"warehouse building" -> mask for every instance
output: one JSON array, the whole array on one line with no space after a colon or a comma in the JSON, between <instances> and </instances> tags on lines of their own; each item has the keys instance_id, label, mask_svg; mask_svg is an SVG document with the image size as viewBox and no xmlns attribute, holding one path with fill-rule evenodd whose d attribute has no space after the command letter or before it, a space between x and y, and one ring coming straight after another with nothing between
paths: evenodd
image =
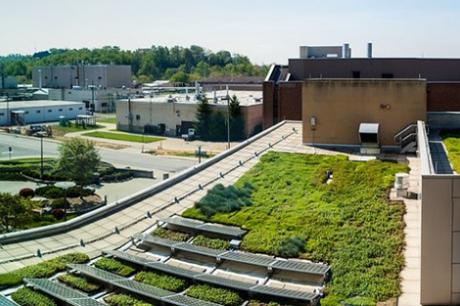
<instances>
[{"instance_id":1,"label":"warehouse building","mask_svg":"<svg viewBox=\"0 0 460 306\"><path fill-rule=\"evenodd\" d=\"M33 86L40 88L67 88L80 87L87 88L90 86L95 86L99 88L114 88L131 87L132 83L132 76L131 67L128 65L58 65L54 66L45 66L33 68L32 73Z\"/></svg>"},{"instance_id":2,"label":"warehouse building","mask_svg":"<svg viewBox=\"0 0 460 306\"><path fill-rule=\"evenodd\" d=\"M184 94L175 94L173 95L164 95L138 99L122 100L117 103L116 111L117 115L117 128L124 131L144 133L152 133L170 136L179 136L187 133L188 129L193 127L196 121L197 110L199 101L194 95ZM236 95L240 103L242 114L245 124L245 133L248 137L262 125L262 92L258 91L229 91L229 97ZM211 110L221 112L226 114L227 110L226 90L222 91L208 92L206 96L208 98Z\"/></svg>"},{"instance_id":3,"label":"warehouse building","mask_svg":"<svg viewBox=\"0 0 460 306\"><path fill-rule=\"evenodd\" d=\"M58 121L63 118L69 119L75 119L78 115L82 115L86 114L85 104L80 102L58 101L38 100L40 101L18 101L0 102L0 125L4 126L7 125L22 125Z\"/></svg>"}]
</instances>

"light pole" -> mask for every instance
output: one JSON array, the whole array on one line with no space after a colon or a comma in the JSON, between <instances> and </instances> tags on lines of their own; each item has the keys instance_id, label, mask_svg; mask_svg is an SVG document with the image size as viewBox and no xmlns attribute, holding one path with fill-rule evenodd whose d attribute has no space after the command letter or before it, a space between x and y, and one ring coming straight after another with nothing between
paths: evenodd
<instances>
[{"instance_id":1,"label":"light pole","mask_svg":"<svg viewBox=\"0 0 460 306\"><path fill-rule=\"evenodd\" d=\"M226 85L226 89L227 93L226 97L227 101L227 135L228 149L230 149L230 108L229 104L230 102L229 89L228 85Z\"/></svg>"},{"instance_id":2,"label":"light pole","mask_svg":"<svg viewBox=\"0 0 460 306\"><path fill-rule=\"evenodd\" d=\"M40 154L40 161L41 165L40 170L40 179L43 180L44 168L43 151L43 139L45 136L45 132L41 131L42 132L38 132L37 134L40 139L40 149L41 147Z\"/></svg>"}]
</instances>

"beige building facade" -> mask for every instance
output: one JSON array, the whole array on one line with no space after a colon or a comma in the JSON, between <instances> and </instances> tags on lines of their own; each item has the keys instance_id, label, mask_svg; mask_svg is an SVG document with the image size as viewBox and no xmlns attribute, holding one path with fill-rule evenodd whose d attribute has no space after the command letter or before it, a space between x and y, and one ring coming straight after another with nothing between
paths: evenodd
<instances>
[{"instance_id":1,"label":"beige building facade","mask_svg":"<svg viewBox=\"0 0 460 306\"><path fill-rule=\"evenodd\" d=\"M343 146L355 146L360 144L359 127L361 123L379 123L379 142L382 147L397 145L393 137L405 127L420 120L426 121L426 81L419 79L309 79L303 83L302 94L303 143L307 144Z\"/></svg>"}]
</instances>

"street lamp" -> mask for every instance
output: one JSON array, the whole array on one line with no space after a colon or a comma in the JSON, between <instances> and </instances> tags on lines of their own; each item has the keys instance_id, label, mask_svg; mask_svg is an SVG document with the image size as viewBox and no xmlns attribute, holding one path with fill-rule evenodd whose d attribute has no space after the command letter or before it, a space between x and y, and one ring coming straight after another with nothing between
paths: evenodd
<instances>
[{"instance_id":1,"label":"street lamp","mask_svg":"<svg viewBox=\"0 0 460 306\"><path fill-rule=\"evenodd\" d=\"M41 147L40 153L41 151L40 156L41 165L40 172L40 179L43 180L44 168L43 151L43 139L47 134L46 132L42 131L41 132L37 132L36 134L40 139L40 149Z\"/></svg>"}]
</instances>

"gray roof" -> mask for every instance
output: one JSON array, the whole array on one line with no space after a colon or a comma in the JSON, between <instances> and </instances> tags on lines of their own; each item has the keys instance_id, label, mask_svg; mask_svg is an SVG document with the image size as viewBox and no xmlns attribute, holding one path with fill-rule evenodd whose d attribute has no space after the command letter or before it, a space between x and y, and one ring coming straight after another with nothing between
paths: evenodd
<instances>
[{"instance_id":1,"label":"gray roof","mask_svg":"<svg viewBox=\"0 0 460 306\"><path fill-rule=\"evenodd\" d=\"M247 231L243 230L239 227L223 225L219 224L207 223L200 221L192 219L185 218L178 216L171 217L161 220L162 222L176 226L188 229L193 231L210 233L238 239L240 239Z\"/></svg>"},{"instance_id":2,"label":"gray roof","mask_svg":"<svg viewBox=\"0 0 460 306\"><path fill-rule=\"evenodd\" d=\"M75 290L55 282L53 282L47 279L24 279L25 283L30 286L51 296L54 298L71 305L76 306L104 306L104 304L97 301Z\"/></svg>"},{"instance_id":3,"label":"gray roof","mask_svg":"<svg viewBox=\"0 0 460 306\"><path fill-rule=\"evenodd\" d=\"M370 134L378 134L379 126L379 124L377 123L361 123L359 127L359 133Z\"/></svg>"},{"instance_id":4,"label":"gray roof","mask_svg":"<svg viewBox=\"0 0 460 306\"><path fill-rule=\"evenodd\" d=\"M71 106L78 107L85 106L84 102L67 101L55 100L34 100L30 101L18 101L0 102L0 109L7 109L7 105L10 110L21 110L31 108L36 108L57 107L61 106L64 107L73 107Z\"/></svg>"}]
</instances>

